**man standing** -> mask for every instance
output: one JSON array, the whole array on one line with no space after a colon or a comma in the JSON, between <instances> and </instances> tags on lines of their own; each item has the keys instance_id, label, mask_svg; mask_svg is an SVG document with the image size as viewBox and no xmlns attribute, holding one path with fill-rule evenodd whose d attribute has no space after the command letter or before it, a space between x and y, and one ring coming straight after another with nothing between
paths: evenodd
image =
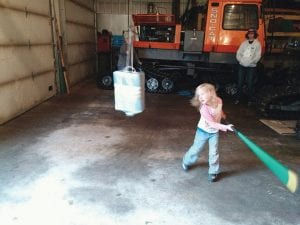
<instances>
[{"instance_id":1,"label":"man standing","mask_svg":"<svg viewBox=\"0 0 300 225\"><path fill-rule=\"evenodd\" d=\"M254 91L253 88L253 81L256 74L256 67L261 57L261 45L257 38L258 35L255 28L250 28L246 34L246 40L242 42L236 54L237 61L239 62L238 77L238 88L236 96L235 104L239 103L242 95L244 82L246 82L247 86L248 105L250 105L253 98Z\"/></svg>"}]
</instances>

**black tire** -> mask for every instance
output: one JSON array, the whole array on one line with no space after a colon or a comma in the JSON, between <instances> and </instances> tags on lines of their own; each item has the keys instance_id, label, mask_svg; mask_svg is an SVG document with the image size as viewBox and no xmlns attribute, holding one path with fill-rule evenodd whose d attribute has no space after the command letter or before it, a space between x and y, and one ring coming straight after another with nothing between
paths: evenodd
<instances>
[{"instance_id":1,"label":"black tire","mask_svg":"<svg viewBox=\"0 0 300 225\"><path fill-rule=\"evenodd\" d=\"M174 91L175 87L175 83L174 80L169 77L166 77L161 80L161 84L162 92L166 93L170 93Z\"/></svg>"},{"instance_id":2,"label":"black tire","mask_svg":"<svg viewBox=\"0 0 300 225\"><path fill-rule=\"evenodd\" d=\"M112 75L108 75L110 74L107 75L103 75L98 77L97 80L98 87L102 88L103 89L109 90L113 89L113 79Z\"/></svg>"},{"instance_id":3,"label":"black tire","mask_svg":"<svg viewBox=\"0 0 300 225\"><path fill-rule=\"evenodd\" d=\"M152 93L157 93L159 89L159 82L157 78L153 77L148 77L146 80L146 88L147 92Z\"/></svg>"}]
</instances>

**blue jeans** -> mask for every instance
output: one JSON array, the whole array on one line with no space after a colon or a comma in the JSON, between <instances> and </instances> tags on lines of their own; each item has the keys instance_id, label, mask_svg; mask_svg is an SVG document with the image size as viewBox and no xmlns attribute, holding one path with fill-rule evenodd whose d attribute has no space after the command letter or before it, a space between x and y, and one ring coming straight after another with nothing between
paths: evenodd
<instances>
[{"instance_id":1,"label":"blue jeans","mask_svg":"<svg viewBox=\"0 0 300 225\"><path fill-rule=\"evenodd\" d=\"M256 67L246 67L239 65L238 74L238 87L236 99L240 100L243 92L243 87L246 82L247 86L247 94L248 100L252 100L253 98L254 90L253 86L254 84L254 80L256 73Z\"/></svg>"},{"instance_id":2,"label":"blue jeans","mask_svg":"<svg viewBox=\"0 0 300 225\"><path fill-rule=\"evenodd\" d=\"M200 154L203 150L207 141L208 141L209 145L209 168L208 173L211 174L218 174L219 172L219 157L218 148L219 136L219 132L215 133L209 133L199 128L197 128L193 144L186 153L183 158L183 163L188 166L190 166L196 163L198 159Z\"/></svg>"}]
</instances>

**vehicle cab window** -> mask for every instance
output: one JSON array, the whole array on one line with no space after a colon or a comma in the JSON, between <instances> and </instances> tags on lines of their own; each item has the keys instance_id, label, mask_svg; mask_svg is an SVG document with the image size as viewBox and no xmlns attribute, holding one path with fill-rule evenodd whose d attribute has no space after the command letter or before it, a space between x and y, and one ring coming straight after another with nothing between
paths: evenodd
<instances>
[{"instance_id":1,"label":"vehicle cab window","mask_svg":"<svg viewBox=\"0 0 300 225\"><path fill-rule=\"evenodd\" d=\"M246 4L240 5L242 4L228 4L224 7L223 28L225 30L246 30L250 27L257 29L259 20L258 17L258 9L257 5L253 5L249 4L245 5Z\"/></svg>"}]
</instances>

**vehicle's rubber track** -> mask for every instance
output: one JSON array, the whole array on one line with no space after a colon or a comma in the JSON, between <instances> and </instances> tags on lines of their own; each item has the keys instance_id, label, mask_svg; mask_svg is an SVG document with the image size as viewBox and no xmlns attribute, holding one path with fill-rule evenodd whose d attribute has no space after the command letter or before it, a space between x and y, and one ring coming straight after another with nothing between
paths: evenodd
<instances>
[{"instance_id":1,"label":"vehicle's rubber track","mask_svg":"<svg viewBox=\"0 0 300 225\"><path fill-rule=\"evenodd\" d=\"M145 73L146 83L146 88L147 92L154 93L162 93L164 94L171 93L175 90L176 86L175 85L176 77L175 73L170 73L162 71L155 67L154 65L150 64L143 64L142 69Z\"/></svg>"},{"instance_id":2,"label":"vehicle's rubber track","mask_svg":"<svg viewBox=\"0 0 300 225\"><path fill-rule=\"evenodd\" d=\"M275 87L273 86L264 87L257 95L256 104L258 113L263 116L268 118L281 119L300 119L300 107L299 103L300 99L300 85L283 85Z\"/></svg>"}]
</instances>

